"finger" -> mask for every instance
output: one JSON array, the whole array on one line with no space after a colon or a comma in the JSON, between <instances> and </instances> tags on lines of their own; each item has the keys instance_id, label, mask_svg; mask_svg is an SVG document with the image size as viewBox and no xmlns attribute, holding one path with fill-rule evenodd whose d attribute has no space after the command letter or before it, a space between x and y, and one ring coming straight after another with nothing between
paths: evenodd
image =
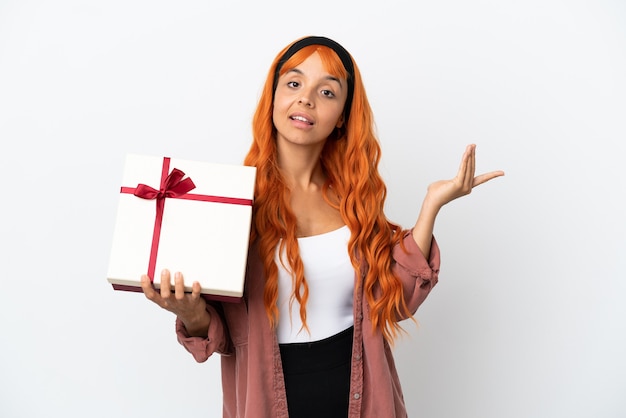
<instances>
[{"instance_id":1,"label":"finger","mask_svg":"<svg viewBox=\"0 0 626 418\"><path fill-rule=\"evenodd\" d=\"M192 289L191 298L194 302L195 301L199 299L201 290L201 287L198 281L194 281L192 285Z\"/></svg>"},{"instance_id":2,"label":"finger","mask_svg":"<svg viewBox=\"0 0 626 418\"><path fill-rule=\"evenodd\" d=\"M470 154L470 146L466 147L466 148L461 160L457 175L457 180L462 184L464 184L466 178L468 166L468 161Z\"/></svg>"},{"instance_id":3,"label":"finger","mask_svg":"<svg viewBox=\"0 0 626 418\"><path fill-rule=\"evenodd\" d=\"M182 273L178 272L176 272L174 277L175 283L175 296L177 300L181 300L184 299L185 294L184 283L184 279Z\"/></svg>"},{"instance_id":4,"label":"finger","mask_svg":"<svg viewBox=\"0 0 626 418\"><path fill-rule=\"evenodd\" d=\"M501 176L505 176L503 171L492 171L494 172L485 173L475 177L473 183L473 187L475 187L488 181Z\"/></svg>"},{"instance_id":5,"label":"finger","mask_svg":"<svg viewBox=\"0 0 626 418\"><path fill-rule=\"evenodd\" d=\"M470 192L473 185L475 170L475 150L476 146L473 144L467 147L469 153L467 167L464 180L464 190L468 193Z\"/></svg>"},{"instance_id":6,"label":"finger","mask_svg":"<svg viewBox=\"0 0 626 418\"><path fill-rule=\"evenodd\" d=\"M147 275L142 275L141 278L141 282L140 280L142 290L145 296L150 300L154 300L154 299L157 294L150 279Z\"/></svg>"},{"instance_id":7,"label":"finger","mask_svg":"<svg viewBox=\"0 0 626 418\"><path fill-rule=\"evenodd\" d=\"M170 296L171 292L170 274L169 270L165 269L161 271L160 286L160 293L162 298L166 299Z\"/></svg>"}]
</instances>

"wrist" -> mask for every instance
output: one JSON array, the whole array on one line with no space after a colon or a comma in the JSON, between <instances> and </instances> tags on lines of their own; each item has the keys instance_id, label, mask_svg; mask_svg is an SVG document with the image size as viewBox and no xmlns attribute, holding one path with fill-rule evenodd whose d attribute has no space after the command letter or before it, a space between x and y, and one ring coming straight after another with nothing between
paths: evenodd
<instances>
[{"instance_id":1,"label":"wrist","mask_svg":"<svg viewBox=\"0 0 626 418\"><path fill-rule=\"evenodd\" d=\"M420 217L432 218L434 219L438 214L438 213L443 206L440 202L433 198L428 195L427 194L422 203L420 213Z\"/></svg>"},{"instance_id":2,"label":"wrist","mask_svg":"<svg viewBox=\"0 0 626 418\"><path fill-rule=\"evenodd\" d=\"M208 330L210 322L210 314L205 310L192 316L184 316L186 317L179 316L179 318L183 324L189 336L196 337L201 337L206 338L208 335Z\"/></svg>"}]
</instances>

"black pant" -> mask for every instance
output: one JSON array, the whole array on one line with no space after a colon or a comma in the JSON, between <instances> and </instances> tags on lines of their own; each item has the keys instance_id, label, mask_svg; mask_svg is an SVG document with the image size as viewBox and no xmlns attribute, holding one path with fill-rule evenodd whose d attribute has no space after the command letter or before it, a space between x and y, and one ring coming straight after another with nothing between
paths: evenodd
<instances>
[{"instance_id":1,"label":"black pant","mask_svg":"<svg viewBox=\"0 0 626 418\"><path fill-rule=\"evenodd\" d=\"M307 343L280 344L280 348L286 389L288 408L290 418L346 418L348 413L353 326L339 333L323 340Z\"/></svg>"}]
</instances>

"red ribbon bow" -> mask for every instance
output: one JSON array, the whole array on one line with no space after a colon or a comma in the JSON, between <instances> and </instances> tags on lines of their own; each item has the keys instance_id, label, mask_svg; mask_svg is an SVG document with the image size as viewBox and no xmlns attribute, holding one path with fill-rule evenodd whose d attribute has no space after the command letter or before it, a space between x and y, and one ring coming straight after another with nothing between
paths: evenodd
<instances>
[{"instance_id":1,"label":"red ribbon bow","mask_svg":"<svg viewBox=\"0 0 626 418\"><path fill-rule=\"evenodd\" d=\"M183 179L185 173L175 167L170 174L163 179L159 191L145 184L138 184L133 194L138 197L149 200L157 199L157 201L162 201L167 197L178 197L187 193L196 187L192 180L188 178Z\"/></svg>"}]
</instances>

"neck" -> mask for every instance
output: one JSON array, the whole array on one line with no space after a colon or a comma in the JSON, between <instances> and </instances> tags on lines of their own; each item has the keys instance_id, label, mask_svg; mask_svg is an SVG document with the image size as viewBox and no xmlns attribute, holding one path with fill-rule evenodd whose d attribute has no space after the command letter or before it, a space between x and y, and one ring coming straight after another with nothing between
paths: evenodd
<instances>
[{"instance_id":1,"label":"neck","mask_svg":"<svg viewBox=\"0 0 626 418\"><path fill-rule=\"evenodd\" d=\"M280 141L278 144L278 164L285 181L291 189L298 188L302 190L308 190L312 188L321 188L326 179L320 161L320 156L323 146L292 146L281 146Z\"/></svg>"}]
</instances>

